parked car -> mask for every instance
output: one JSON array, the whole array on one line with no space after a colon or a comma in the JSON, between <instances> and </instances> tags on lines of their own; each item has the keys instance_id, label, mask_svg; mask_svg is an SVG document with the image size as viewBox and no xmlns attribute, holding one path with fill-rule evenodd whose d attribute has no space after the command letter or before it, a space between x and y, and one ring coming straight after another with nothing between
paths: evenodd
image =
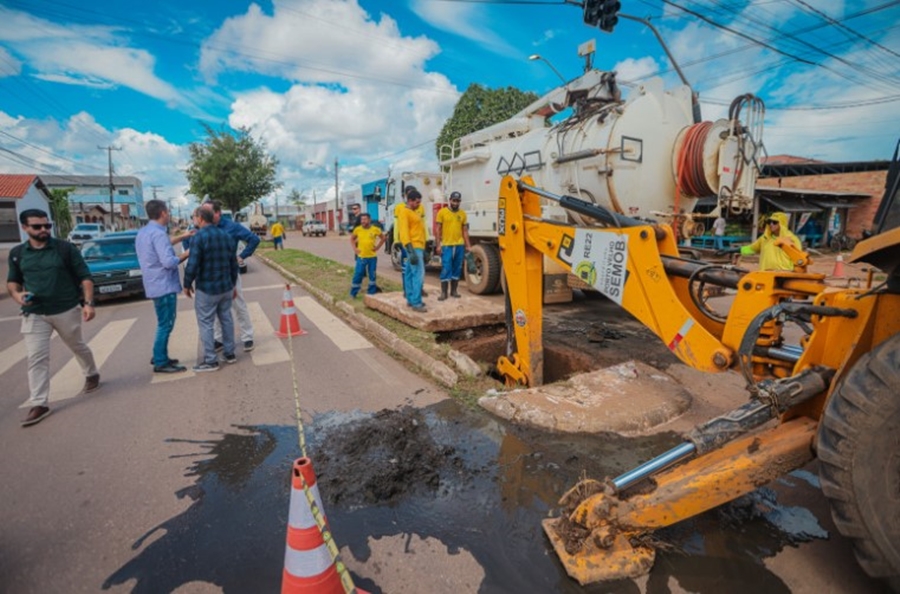
<instances>
[{"instance_id":1,"label":"parked car","mask_svg":"<svg viewBox=\"0 0 900 594\"><path fill-rule=\"evenodd\" d=\"M136 231L114 233L101 238L86 241L82 247L82 254L92 275L95 288L95 300L137 295L143 295L144 291L141 272L135 248Z\"/></svg>"},{"instance_id":2,"label":"parked car","mask_svg":"<svg viewBox=\"0 0 900 594\"><path fill-rule=\"evenodd\" d=\"M71 230L68 237L68 241L78 246L89 240L96 239L105 235L106 231L105 226L99 223L79 223Z\"/></svg>"},{"instance_id":3,"label":"parked car","mask_svg":"<svg viewBox=\"0 0 900 594\"><path fill-rule=\"evenodd\" d=\"M319 236L325 236L327 232L327 229L324 223L314 220L307 221L303 224L302 231L303 236L310 236L314 235Z\"/></svg>"}]
</instances>

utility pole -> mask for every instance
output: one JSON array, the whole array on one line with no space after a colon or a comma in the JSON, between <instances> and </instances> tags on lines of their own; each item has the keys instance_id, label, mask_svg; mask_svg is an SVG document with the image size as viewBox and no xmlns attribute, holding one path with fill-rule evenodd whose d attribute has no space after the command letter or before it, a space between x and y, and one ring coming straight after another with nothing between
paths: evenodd
<instances>
[{"instance_id":1,"label":"utility pole","mask_svg":"<svg viewBox=\"0 0 900 594\"><path fill-rule=\"evenodd\" d=\"M100 150L107 150L108 155L109 187L109 192L110 222L109 229L114 231L114 191L115 189L113 181L113 174L112 151L115 150L122 150L122 148L109 145L106 147L96 147Z\"/></svg>"},{"instance_id":2,"label":"utility pole","mask_svg":"<svg viewBox=\"0 0 900 594\"><path fill-rule=\"evenodd\" d=\"M338 225L339 229L339 235L343 235L345 234L343 225L341 224L344 217L343 211L346 209L339 196L339 164L338 157L335 157L334 165L335 181L335 188L336 204L339 209Z\"/></svg>"},{"instance_id":3,"label":"utility pole","mask_svg":"<svg viewBox=\"0 0 900 594\"><path fill-rule=\"evenodd\" d=\"M154 200L157 199L157 189L163 187L160 185L152 185L149 187L151 187L153 194L153 198Z\"/></svg>"}]
</instances>

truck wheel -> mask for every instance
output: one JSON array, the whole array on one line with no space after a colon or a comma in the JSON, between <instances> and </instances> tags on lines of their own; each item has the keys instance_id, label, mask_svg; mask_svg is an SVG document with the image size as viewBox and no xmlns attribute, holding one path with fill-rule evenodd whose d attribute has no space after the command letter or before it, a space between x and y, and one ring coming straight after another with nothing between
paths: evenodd
<instances>
[{"instance_id":1,"label":"truck wheel","mask_svg":"<svg viewBox=\"0 0 900 594\"><path fill-rule=\"evenodd\" d=\"M853 541L855 556L866 573L873 577L885 579L896 592L900 592L900 333L888 339L857 361L831 397L819 428L818 441L819 472L823 491L830 502L833 517L839 532Z\"/></svg>"},{"instance_id":2,"label":"truck wheel","mask_svg":"<svg viewBox=\"0 0 900 594\"><path fill-rule=\"evenodd\" d=\"M391 260L392 266L395 271L402 271L402 254L400 242L393 242L391 249Z\"/></svg>"},{"instance_id":3,"label":"truck wheel","mask_svg":"<svg viewBox=\"0 0 900 594\"><path fill-rule=\"evenodd\" d=\"M493 294L498 290L501 274L501 262L497 245L483 243L472 246L471 251L475 261L475 272L469 272L468 267L464 265L466 285L470 293L481 295Z\"/></svg>"}]
</instances>

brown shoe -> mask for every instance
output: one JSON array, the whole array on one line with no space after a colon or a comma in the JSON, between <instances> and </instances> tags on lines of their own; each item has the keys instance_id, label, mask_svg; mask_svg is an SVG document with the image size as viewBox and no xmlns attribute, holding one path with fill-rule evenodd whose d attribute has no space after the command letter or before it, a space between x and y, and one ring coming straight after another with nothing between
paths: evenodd
<instances>
[{"instance_id":1,"label":"brown shoe","mask_svg":"<svg viewBox=\"0 0 900 594\"><path fill-rule=\"evenodd\" d=\"M30 409L26 419L21 422L22 426L25 427L33 425L38 423L49 415L51 411L47 406L35 406Z\"/></svg>"},{"instance_id":2,"label":"brown shoe","mask_svg":"<svg viewBox=\"0 0 900 594\"><path fill-rule=\"evenodd\" d=\"M100 378L100 374L95 374L87 377L83 389L83 393L88 393L94 391L99 388Z\"/></svg>"}]
</instances>

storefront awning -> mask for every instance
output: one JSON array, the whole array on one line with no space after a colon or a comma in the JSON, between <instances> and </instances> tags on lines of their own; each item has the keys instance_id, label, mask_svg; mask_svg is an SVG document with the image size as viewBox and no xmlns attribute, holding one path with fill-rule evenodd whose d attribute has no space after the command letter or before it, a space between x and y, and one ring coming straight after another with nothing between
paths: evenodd
<instances>
[{"instance_id":1,"label":"storefront awning","mask_svg":"<svg viewBox=\"0 0 900 594\"><path fill-rule=\"evenodd\" d=\"M788 213L821 212L823 209L811 202L798 197L776 197L762 196L763 200L774 206L777 210Z\"/></svg>"},{"instance_id":2,"label":"storefront awning","mask_svg":"<svg viewBox=\"0 0 900 594\"><path fill-rule=\"evenodd\" d=\"M756 195L779 210L786 212L806 212L815 213L832 208L854 208L860 204L860 200L870 198L867 194L793 188L756 186Z\"/></svg>"}]
</instances>

